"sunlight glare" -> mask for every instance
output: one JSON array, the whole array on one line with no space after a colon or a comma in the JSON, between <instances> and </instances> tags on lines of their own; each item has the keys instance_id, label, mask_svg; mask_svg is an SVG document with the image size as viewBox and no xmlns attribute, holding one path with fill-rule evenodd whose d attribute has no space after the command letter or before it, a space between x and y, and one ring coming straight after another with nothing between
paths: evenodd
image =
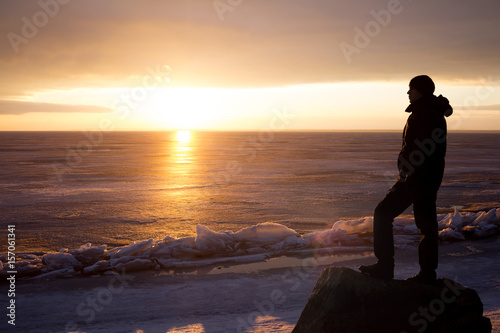
<instances>
[{"instance_id":1,"label":"sunlight glare","mask_svg":"<svg viewBox=\"0 0 500 333\"><path fill-rule=\"evenodd\" d=\"M186 130L183 130L175 132L175 139L176 143L174 149L175 147L175 159L176 157L175 163L192 163L192 157L190 154L191 149L190 144L192 138L191 131Z\"/></svg>"},{"instance_id":2,"label":"sunlight glare","mask_svg":"<svg viewBox=\"0 0 500 333\"><path fill-rule=\"evenodd\" d=\"M158 88L153 91L150 99L143 107L157 125L162 124L165 128L182 130L183 129L202 129L220 120L219 109L222 89L208 88Z\"/></svg>"},{"instance_id":3,"label":"sunlight glare","mask_svg":"<svg viewBox=\"0 0 500 333\"><path fill-rule=\"evenodd\" d=\"M191 140L191 131L183 130L179 131L177 131L175 137L177 142L184 145L188 144Z\"/></svg>"},{"instance_id":4,"label":"sunlight glare","mask_svg":"<svg viewBox=\"0 0 500 333\"><path fill-rule=\"evenodd\" d=\"M204 327L203 324L199 323L195 324L191 324L186 326L179 327L175 327L167 331L166 333L202 333L206 332Z\"/></svg>"}]
</instances>

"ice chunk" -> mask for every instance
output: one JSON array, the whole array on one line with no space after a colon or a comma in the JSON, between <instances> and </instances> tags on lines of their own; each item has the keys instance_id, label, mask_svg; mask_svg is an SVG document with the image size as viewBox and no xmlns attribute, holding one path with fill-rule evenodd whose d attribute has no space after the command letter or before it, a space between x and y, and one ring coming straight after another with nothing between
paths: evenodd
<instances>
[{"instance_id":1,"label":"ice chunk","mask_svg":"<svg viewBox=\"0 0 500 333\"><path fill-rule=\"evenodd\" d=\"M479 212L476 218L473 223L474 225L478 225L482 222L484 221L488 223L493 223L497 222L496 211L495 209L491 209L490 211L486 212L483 211Z\"/></svg>"},{"instance_id":2,"label":"ice chunk","mask_svg":"<svg viewBox=\"0 0 500 333\"><path fill-rule=\"evenodd\" d=\"M110 262L105 260L103 260L96 262L94 265L86 267L83 269L83 273L88 274L95 274L103 272L109 269L110 269Z\"/></svg>"},{"instance_id":3,"label":"ice chunk","mask_svg":"<svg viewBox=\"0 0 500 333\"><path fill-rule=\"evenodd\" d=\"M462 217L457 208L455 207L454 213L451 213L444 216L440 221L438 217L438 220L439 230L442 230L448 228L452 228L456 230L458 230L463 227L463 226L465 222L462 218Z\"/></svg>"},{"instance_id":4,"label":"ice chunk","mask_svg":"<svg viewBox=\"0 0 500 333\"><path fill-rule=\"evenodd\" d=\"M154 268L156 265L154 262L148 259L135 259L135 260L125 263L121 263L115 266L116 270L122 272L120 271L130 272L135 271L146 270Z\"/></svg>"},{"instance_id":5,"label":"ice chunk","mask_svg":"<svg viewBox=\"0 0 500 333\"><path fill-rule=\"evenodd\" d=\"M108 256L109 254L112 258L125 256L132 255L137 255L145 251L150 248L153 244L154 243L153 239L151 239L144 241L140 241L134 242L126 246L118 247L109 251L108 252Z\"/></svg>"},{"instance_id":6,"label":"ice chunk","mask_svg":"<svg viewBox=\"0 0 500 333\"><path fill-rule=\"evenodd\" d=\"M281 224L273 223L267 222L269 223L261 223L257 225L247 228L242 229L234 234L234 239L239 242L250 242L256 244L276 243L281 241L291 236L298 236L297 232Z\"/></svg>"},{"instance_id":7,"label":"ice chunk","mask_svg":"<svg viewBox=\"0 0 500 333\"><path fill-rule=\"evenodd\" d=\"M158 242L151 248L144 252L144 255L154 257L165 257L174 256L176 251L181 250L185 250L193 252L199 253L199 251L194 249L195 237L188 237L176 239L168 236L163 240Z\"/></svg>"},{"instance_id":8,"label":"ice chunk","mask_svg":"<svg viewBox=\"0 0 500 333\"><path fill-rule=\"evenodd\" d=\"M338 245L339 242L346 233L346 230L336 229L330 229L330 230L315 232L309 235L308 237L310 240L311 245L318 246L327 246Z\"/></svg>"},{"instance_id":9,"label":"ice chunk","mask_svg":"<svg viewBox=\"0 0 500 333\"><path fill-rule=\"evenodd\" d=\"M66 253L46 253L42 258L42 259L50 270L60 269L70 267L81 266L80 262L74 258L72 254Z\"/></svg>"},{"instance_id":10,"label":"ice chunk","mask_svg":"<svg viewBox=\"0 0 500 333\"><path fill-rule=\"evenodd\" d=\"M77 255L81 255L86 257L90 257L97 258L105 253L107 246L108 245L92 246L90 242L86 244L81 246L77 249L73 249L68 251L70 254Z\"/></svg>"},{"instance_id":11,"label":"ice chunk","mask_svg":"<svg viewBox=\"0 0 500 333\"><path fill-rule=\"evenodd\" d=\"M138 258L134 256L123 256L125 257L114 258L109 260L111 266L115 266L118 264L122 263L126 263L134 260Z\"/></svg>"},{"instance_id":12,"label":"ice chunk","mask_svg":"<svg viewBox=\"0 0 500 333\"><path fill-rule=\"evenodd\" d=\"M475 232L475 236L480 237L487 237L495 235L498 231L498 227L497 226L493 224L489 224L485 223L487 221L483 221L478 228L476 228Z\"/></svg>"},{"instance_id":13,"label":"ice chunk","mask_svg":"<svg viewBox=\"0 0 500 333\"><path fill-rule=\"evenodd\" d=\"M304 239L304 238L296 236L290 236L284 240L273 245L268 249L271 249L276 251L283 250L283 251L290 250L296 248L303 247L310 244L309 243L309 242Z\"/></svg>"},{"instance_id":14,"label":"ice chunk","mask_svg":"<svg viewBox=\"0 0 500 333\"><path fill-rule=\"evenodd\" d=\"M373 217L366 217L361 219L349 220L343 220L335 222L331 229L312 233L308 237L312 245L317 246L331 246L335 245L339 246L343 245L344 246L355 245L360 243L358 236L360 234L372 232L373 228Z\"/></svg>"},{"instance_id":15,"label":"ice chunk","mask_svg":"<svg viewBox=\"0 0 500 333\"><path fill-rule=\"evenodd\" d=\"M443 240L461 240L465 239L464 235L450 227L445 229L444 229L439 232L439 238L441 238Z\"/></svg>"},{"instance_id":16,"label":"ice chunk","mask_svg":"<svg viewBox=\"0 0 500 333\"><path fill-rule=\"evenodd\" d=\"M297 241L293 240L300 237L297 232L283 225L272 223L262 223L251 227L242 229L235 233L231 231L215 232L203 225L198 225L196 230L197 234L194 244L194 248L183 248L184 251L191 252L195 249L199 251L198 255L208 256L209 255L233 255L242 253L247 254L261 253L267 250L275 250L273 251L285 250L288 246L293 247L297 245ZM165 253L170 250L174 250L173 248L167 249L168 245L164 245L162 248L157 250L155 254ZM179 248L174 249L179 251Z\"/></svg>"},{"instance_id":17,"label":"ice chunk","mask_svg":"<svg viewBox=\"0 0 500 333\"><path fill-rule=\"evenodd\" d=\"M209 252L211 253L224 252L232 249L235 243L235 239L233 237L230 232L215 232L211 230L207 227L203 225L197 225L196 229L197 235L195 241L196 248L207 253Z\"/></svg>"},{"instance_id":18,"label":"ice chunk","mask_svg":"<svg viewBox=\"0 0 500 333\"><path fill-rule=\"evenodd\" d=\"M451 227L452 224L453 214L449 213L451 214L447 214L446 216L441 219L438 218L438 230L442 230Z\"/></svg>"},{"instance_id":19,"label":"ice chunk","mask_svg":"<svg viewBox=\"0 0 500 333\"><path fill-rule=\"evenodd\" d=\"M335 222L332 228L334 230L344 230L348 234L371 232L373 231L373 217L364 217L366 218L351 220L343 220Z\"/></svg>"},{"instance_id":20,"label":"ice chunk","mask_svg":"<svg viewBox=\"0 0 500 333\"><path fill-rule=\"evenodd\" d=\"M16 261L15 266L17 268L24 267L30 265L35 265L43 262L42 261L40 258L35 258L37 259L28 260L24 260Z\"/></svg>"},{"instance_id":21,"label":"ice chunk","mask_svg":"<svg viewBox=\"0 0 500 333\"><path fill-rule=\"evenodd\" d=\"M455 210L451 220L451 225L453 229L458 230L463 227L464 223L464 221L462 218L462 217L459 212L457 207L455 207Z\"/></svg>"}]
</instances>

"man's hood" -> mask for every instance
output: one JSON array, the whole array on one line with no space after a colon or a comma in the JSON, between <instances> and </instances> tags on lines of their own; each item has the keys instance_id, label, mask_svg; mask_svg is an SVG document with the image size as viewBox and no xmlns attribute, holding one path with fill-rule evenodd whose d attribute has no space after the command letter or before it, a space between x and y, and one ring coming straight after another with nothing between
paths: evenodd
<instances>
[{"instance_id":1,"label":"man's hood","mask_svg":"<svg viewBox=\"0 0 500 333\"><path fill-rule=\"evenodd\" d=\"M441 95L437 96L431 95L433 96L423 97L412 103L406 108L405 112L428 112L432 110L432 112L440 112L443 116L449 117L453 113L453 109L449 103L449 100Z\"/></svg>"}]
</instances>

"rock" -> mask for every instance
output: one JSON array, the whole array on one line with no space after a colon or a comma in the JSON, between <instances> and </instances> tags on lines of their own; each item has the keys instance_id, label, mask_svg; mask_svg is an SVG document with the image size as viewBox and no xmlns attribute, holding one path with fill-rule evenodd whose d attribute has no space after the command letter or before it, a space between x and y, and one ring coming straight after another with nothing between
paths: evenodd
<instances>
[{"instance_id":1,"label":"rock","mask_svg":"<svg viewBox=\"0 0 500 333\"><path fill-rule=\"evenodd\" d=\"M364 274L345 267L330 267L322 272L292 333L319 333L323 332L354 333L360 332L407 333L413 332L468 333L489 333L492 329L490 320L482 316L483 312L483 306L476 292L448 279L438 279L436 285L425 285L410 281L398 280L387 281L376 279Z\"/></svg>"}]
</instances>

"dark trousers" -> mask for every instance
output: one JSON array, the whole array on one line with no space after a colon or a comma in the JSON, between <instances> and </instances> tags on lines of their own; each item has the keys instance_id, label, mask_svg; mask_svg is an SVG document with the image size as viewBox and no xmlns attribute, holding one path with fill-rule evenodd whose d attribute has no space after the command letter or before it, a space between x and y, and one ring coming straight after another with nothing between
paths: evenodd
<instances>
[{"instance_id":1,"label":"dark trousers","mask_svg":"<svg viewBox=\"0 0 500 333\"><path fill-rule=\"evenodd\" d=\"M413 203L413 208L416 225L422 235L418 247L419 259L419 263L422 270L435 270L438 265L438 231L436 207L436 198L439 185L435 186L419 186L419 188L411 187L407 184L403 183L396 183L382 201L377 206L374 213L374 253L380 262L384 262L393 263L394 259L393 220Z\"/></svg>"}]
</instances>

